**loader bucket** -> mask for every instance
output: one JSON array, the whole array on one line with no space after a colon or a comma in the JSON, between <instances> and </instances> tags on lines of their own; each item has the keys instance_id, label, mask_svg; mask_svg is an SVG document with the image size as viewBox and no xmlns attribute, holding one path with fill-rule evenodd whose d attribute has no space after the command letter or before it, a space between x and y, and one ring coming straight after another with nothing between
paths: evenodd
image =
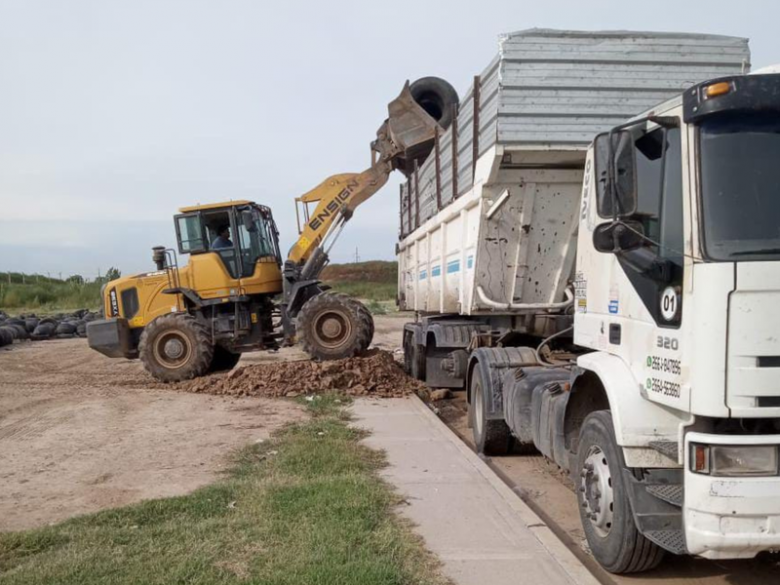
<instances>
[{"instance_id":1,"label":"loader bucket","mask_svg":"<svg viewBox=\"0 0 780 585\"><path fill-rule=\"evenodd\" d=\"M393 168L400 170L407 176L413 171L415 162L421 162L427 158L433 148L437 132L442 133L449 124L455 114L458 102L457 94L450 84L439 78L428 77L415 81L412 85L407 81L399 96L388 104L389 117L377 133L378 138L373 147L383 156L391 160ZM390 148L390 152L383 150L383 144L385 149Z\"/></svg>"}]
</instances>

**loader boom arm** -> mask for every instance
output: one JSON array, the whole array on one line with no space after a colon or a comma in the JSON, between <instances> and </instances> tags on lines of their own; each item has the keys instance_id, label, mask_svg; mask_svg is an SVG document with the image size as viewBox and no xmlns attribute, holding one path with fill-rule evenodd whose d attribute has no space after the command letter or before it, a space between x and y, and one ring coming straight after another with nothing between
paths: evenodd
<instances>
[{"instance_id":1,"label":"loader boom arm","mask_svg":"<svg viewBox=\"0 0 780 585\"><path fill-rule=\"evenodd\" d=\"M385 185L393 169L389 162L380 160L361 173L344 173L329 177L318 186L296 199L296 205L308 206L313 203L318 204L309 217L304 216L305 224L298 239L289 252L288 260L297 264L304 263L309 259L314 250L321 246L325 237L333 227L337 219L348 220L357 207L372 196Z\"/></svg>"},{"instance_id":2,"label":"loader boom arm","mask_svg":"<svg viewBox=\"0 0 780 585\"><path fill-rule=\"evenodd\" d=\"M388 105L388 118L378 129L376 139L371 143L372 165L362 173L349 173L334 175L328 178L315 188L296 199L296 208L303 206L305 224L296 243L290 249L287 261L296 266L302 266L308 262L332 232L337 232L352 215L355 209L384 186L393 170L398 169L408 176L412 171L413 165L427 156L441 128L437 121L420 104L413 94L411 85L407 82L399 96ZM326 258L312 261L313 270L306 271L311 278L317 278L318 268L328 262ZM316 209L309 215L307 205L317 203ZM329 246L338 234L334 233ZM431 98L428 91L426 100ZM446 110L441 103L441 111Z\"/></svg>"}]
</instances>

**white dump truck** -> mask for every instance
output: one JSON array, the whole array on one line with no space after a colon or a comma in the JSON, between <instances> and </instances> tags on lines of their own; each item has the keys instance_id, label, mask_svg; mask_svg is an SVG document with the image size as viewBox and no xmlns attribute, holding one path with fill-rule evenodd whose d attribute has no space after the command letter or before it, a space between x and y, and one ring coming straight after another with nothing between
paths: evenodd
<instances>
[{"instance_id":1,"label":"white dump truck","mask_svg":"<svg viewBox=\"0 0 780 585\"><path fill-rule=\"evenodd\" d=\"M401 191L401 236L398 246L400 307L417 312L417 320L405 326L404 349L408 370L432 386L462 388L468 392L470 422L478 450L492 456L534 448L572 474L589 549L605 569L619 574L657 567L666 552L716 559L750 558L762 551L780 549L780 309L780 163L780 74L750 75L747 40L729 37L685 34L563 32L532 30L504 36L498 56L461 100L460 114Z\"/></svg>"}]
</instances>

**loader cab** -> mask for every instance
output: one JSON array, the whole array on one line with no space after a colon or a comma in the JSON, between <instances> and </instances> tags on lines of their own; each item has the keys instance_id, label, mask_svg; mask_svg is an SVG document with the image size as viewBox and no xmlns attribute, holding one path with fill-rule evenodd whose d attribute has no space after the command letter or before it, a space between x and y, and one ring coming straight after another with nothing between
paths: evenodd
<instances>
[{"instance_id":1,"label":"loader cab","mask_svg":"<svg viewBox=\"0 0 780 585\"><path fill-rule=\"evenodd\" d=\"M179 253L196 257L203 255L216 255L229 280L246 281L246 285L259 278L264 283L277 278L281 263L277 229L270 208L247 201L181 208L181 214L174 217Z\"/></svg>"}]
</instances>

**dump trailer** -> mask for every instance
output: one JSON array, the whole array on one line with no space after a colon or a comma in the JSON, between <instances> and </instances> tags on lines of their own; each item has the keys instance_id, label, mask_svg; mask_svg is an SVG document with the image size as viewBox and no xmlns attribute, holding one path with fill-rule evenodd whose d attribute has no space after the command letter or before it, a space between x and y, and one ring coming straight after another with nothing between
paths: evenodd
<instances>
[{"instance_id":1,"label":"dump trailer","mask_svg":"<svg viewBox=\"0 0 780 585\"><path fill-rule=\"evenodd\" d=\"M695 555L711 559L749 558L780 547L780 335L780 242L776 188L780 180L780 74L750 74L747 40L732 37L663 33L589 33L531 30L505 36L499 54L462 99L458 117L402 189L399 258L399 305L418 316L404 330L404 357L407 370L430 385L465 389L476 448L486 455L537 450L571 474L589 549L604 568L615 573L637 572L657 567L666 553Z\"/></svg>"}]
</instances>

